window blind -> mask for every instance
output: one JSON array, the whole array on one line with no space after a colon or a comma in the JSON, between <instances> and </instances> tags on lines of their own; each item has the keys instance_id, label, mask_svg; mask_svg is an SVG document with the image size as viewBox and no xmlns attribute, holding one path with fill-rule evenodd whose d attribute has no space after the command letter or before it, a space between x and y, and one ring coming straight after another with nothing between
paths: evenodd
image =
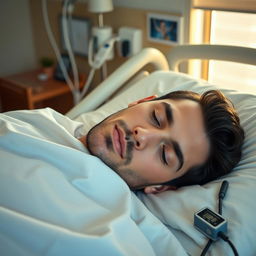
<instances>
[{"instance_id":1,"label":"window blind","mask_svg":"<svg viewBox=\"0 0 256 256\"><path fill-rule=\"evenodd\" d=\"M192 7L195 8L206 9L211 10L215 10L232 11L243 12L256 13L256 0L192 0Z\"/></svg>"}]
</instances>

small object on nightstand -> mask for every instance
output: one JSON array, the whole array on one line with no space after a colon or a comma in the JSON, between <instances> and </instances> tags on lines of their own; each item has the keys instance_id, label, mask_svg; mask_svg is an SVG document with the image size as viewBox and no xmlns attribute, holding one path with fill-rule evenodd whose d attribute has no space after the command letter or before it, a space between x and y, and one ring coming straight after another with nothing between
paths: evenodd
<instances>
[{"instance_id":1,"label":"small object on nightstand","mask_svg":"<svg viewBox=\"0 0 256 256\"><path fill-rule=\"evenodd\" d=\"M71 69L71 64L69 56L67 54L63 54L62 53L61 58L66 69L67 73L70 73ZM61 68L59 62L54 73L54 78L57 80L61 81L65 81L65 77L64 76Z\"/></svg>"},{"instance_id":2,"label":"small object on nightstand","mask_svg":"<svg viewBox=\"0 0 256 256\"><path fill-rule=\"evenodd\" d=\"M41 73L38 75L38 79L41 81L46 81L48 78L47 74L43 73Z\"/></svg>"},{"instance_id":3,"label":"small object on nightstand","mask_svg":"<svg viewBox=\"0 0 256 256\"><path fill-rule=\"evenodd\" d=\"M41 80L39 77L39 81L40 80L44 81L53 77L54 71L55 69L54 64L54 60L52 58L48 57L43 57L42 59L41 57L40 63L42 67L42 73L46 75L46 77L45 75Z\"/></svg>"}]
</instances>

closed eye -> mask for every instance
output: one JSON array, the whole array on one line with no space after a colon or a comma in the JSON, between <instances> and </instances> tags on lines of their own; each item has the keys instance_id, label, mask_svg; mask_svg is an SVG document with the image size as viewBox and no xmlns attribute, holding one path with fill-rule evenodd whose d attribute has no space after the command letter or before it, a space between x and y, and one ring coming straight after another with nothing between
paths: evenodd
<instances>
[{"instance_id":1,"label":"closed eye","mask_svg":"<svg viewBox=\"0 0 256 256\"><path fill-rule=\"evenodd\" d=\"M155 124L159 127L161 126L161 125L157 117L155 110L152 112L152 118Z\"/></svg>"},{"instance_id":2,"label":"closed eye","mask_svg":"<svg viewBox=\"0 0 256 256\"><path fill-rule=\"evenodd\" d=\"M169 165L168 164L165 153L165 145L163 145L162 150L162 160L165 165Z\"/></svg>"}]
</instances>

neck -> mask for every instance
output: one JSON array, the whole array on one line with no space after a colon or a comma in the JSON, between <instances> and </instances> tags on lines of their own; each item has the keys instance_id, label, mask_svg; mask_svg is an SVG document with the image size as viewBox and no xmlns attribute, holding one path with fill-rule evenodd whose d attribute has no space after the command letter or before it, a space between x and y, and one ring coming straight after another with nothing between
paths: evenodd
<instances>
[{"instance_id":1,"label":"neck","mask_svg":"<svg viewBox=\"0 0 256 256\"><path fill-rule=\"evenodd\" d=\"M82 142L85 147L87 148L87 146L86 135L77 139Z\"/></svg>"}]
</instances>

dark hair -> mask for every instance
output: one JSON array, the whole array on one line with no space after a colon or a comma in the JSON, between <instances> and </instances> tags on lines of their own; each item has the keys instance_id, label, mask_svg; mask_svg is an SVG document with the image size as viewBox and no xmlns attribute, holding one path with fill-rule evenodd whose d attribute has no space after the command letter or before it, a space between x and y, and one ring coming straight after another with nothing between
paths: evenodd
<instances>
[{"instance_id":1,"label":"dark hair","mask_svg":"<svg viewBox=\"0 0 256 256\"><path fill-rule=\"evenodd\" d=\"M201 106L203 113L205 128L210 144L210 153L206 163L200 166L195 166L191 168L181 177L163 184L172 185L178 187L197 184L201 185L220 177L232 171L235 165L239 162L241 157L242 145L244 138L244 131L240 124L240 121L237 113L234 108L233 103L218 90L211 90L200 95L190 91L178 91L172 92L154 100L168 99L172 99L176 100L181 99L189 99L198 102Z\"/></svg>"}]
</instances>

